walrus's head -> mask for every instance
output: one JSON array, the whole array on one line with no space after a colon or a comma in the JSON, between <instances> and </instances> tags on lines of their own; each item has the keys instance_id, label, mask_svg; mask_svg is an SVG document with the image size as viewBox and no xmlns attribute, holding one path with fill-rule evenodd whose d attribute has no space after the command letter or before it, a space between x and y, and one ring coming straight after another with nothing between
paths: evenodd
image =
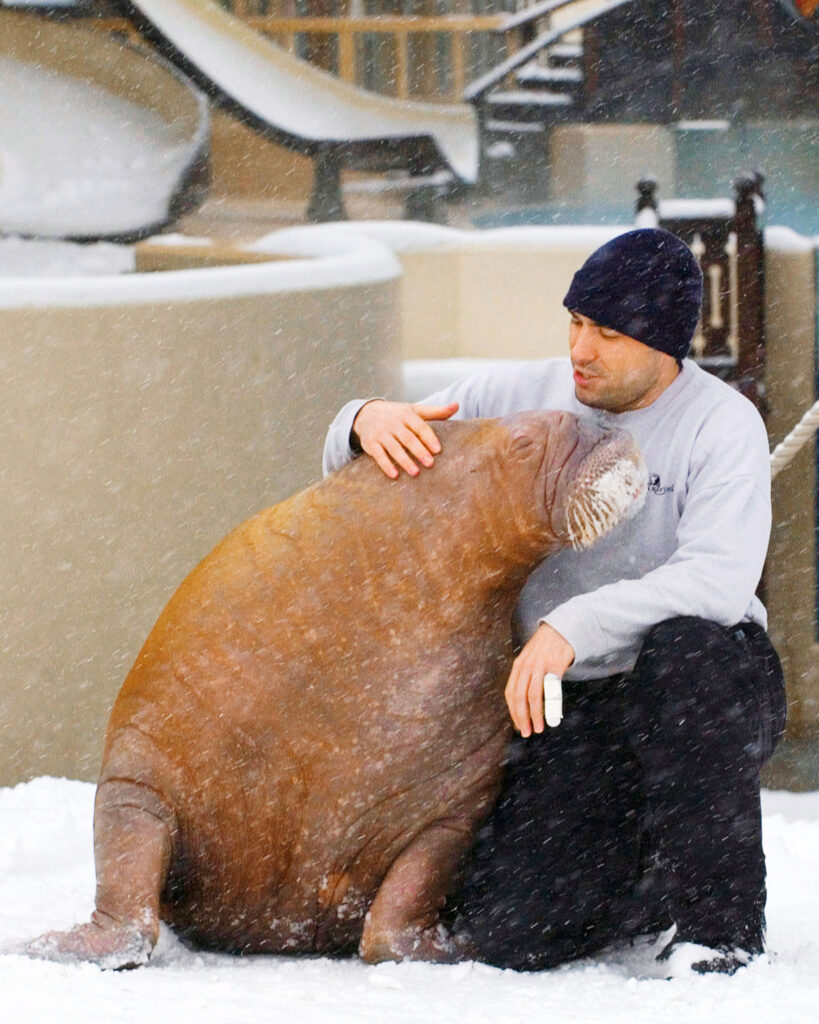
<instances>
[{"instance_id":1,"label":"walrus's head","mask_svg":"<svg viewBox=\"0 0 819 1024\"><path fill-rule=\"evenodd\" d=\"M532 412L504 418L510 432L509 459L514 462L527 463L542 504L540 514L556 543L578 549L587 548L624 520L636 514L644 501L647 485L647 472L640 453L631 436L624 430L607 430L569 413L557 412L544 413Z\"/></svg>"}]
</instances>

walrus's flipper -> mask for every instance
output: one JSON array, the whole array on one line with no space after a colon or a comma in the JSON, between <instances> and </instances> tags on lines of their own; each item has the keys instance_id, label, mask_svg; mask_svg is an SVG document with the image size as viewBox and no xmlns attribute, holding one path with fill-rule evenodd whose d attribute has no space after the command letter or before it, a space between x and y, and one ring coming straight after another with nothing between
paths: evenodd
<instances>
[{"instance_id":1,"label":"walrus's flipper","mask_svg":"<svg viewBox=\"0 0 819 1024\"><path fill-rule=\"evenodd\" d=\"M451 935L439 921L439 913L443 906L460 858L471 842L475 823L454 819L436 821L417 836L395 861L383 881L366 917L359 950L362 959L369 963L385 961L418 960L445 963L453 963L472 958L464 942Z\"/></svg>"},{"instance_id":2,"label":"walrus's flipper","mask_svg":"<svg viewBox=\"0 0 819 1024\"><path fill-rule=\"evenodd\" d=\"M30 943L25 950L29 955L44 959L93 962L106 969L132 968L146 963L158 939L160 895L170 866L174 816L157 792L132 782L114 780L103 783L97 790L94 821L95 860L97 877L96 906L91 921L65 932L50 932Z\"/></svg>"}]
</instances>

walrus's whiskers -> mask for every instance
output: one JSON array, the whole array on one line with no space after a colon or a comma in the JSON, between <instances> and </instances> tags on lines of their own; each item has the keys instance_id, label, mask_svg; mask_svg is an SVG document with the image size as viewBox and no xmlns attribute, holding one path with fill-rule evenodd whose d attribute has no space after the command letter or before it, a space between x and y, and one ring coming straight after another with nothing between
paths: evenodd
<instances>
[{"instance_id":1,"label":"walrus's whiskers","mask_svg":"<svg viewBox=\"0 0 819 1024\"><path fill-rule=\"evenodd\" d=\"M574 490L568 516L569 540L574 551L589 547L623 520L632 516L639 510L645 495L645 468L629 459L621 458L616 461L612 467L598 475L588 474Z\"/></svg>"}]
</instances>

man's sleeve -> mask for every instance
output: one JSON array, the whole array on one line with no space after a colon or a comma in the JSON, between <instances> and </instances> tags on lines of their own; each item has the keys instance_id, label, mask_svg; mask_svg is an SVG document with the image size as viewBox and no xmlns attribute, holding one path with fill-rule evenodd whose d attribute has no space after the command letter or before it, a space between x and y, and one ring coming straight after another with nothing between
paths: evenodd
<instances>
[{"instance_id":1,"label":"man's sleeve","mask_svg":"<svg viewBox=\"0 0 819 1024\"><path fill-rule=\"evenodd\" d=\"M564 636L575 649L575 663L588 662L604 665L617 652L639 648L646 633L654 624L678 616L695 616L728 626L741 621L748 611L763 568L771 527L770 476L767 442L760 421L748 453L737 452L738 446L724 445L720 458L708 458L709 466L692 480L678 527L674 554L664 563L638 579L617 581L566 601L542 619ZM728 468L732 458L736 464L733 472Z\"/></svg>"},{"instance_id":2,"label":"man's sleeve","mask_svg":"<svg viewBox=\"0 0 819 1024\"><path fill-rule=\"evenodd\" d=\"M328 430L323 451L322 467L324 476L340 468L352 460L356 455L350 444L350 436L355 418L360 410L370 399L355 399L344 405L333 420Z\"/></svg>"},{"instance_id":3,"label":"man's sleeve","mask_svg":"<svg viewBox=\"0 0 819 1024\"><path fill-rule=\"evenodd\" d=\"M514 383L521 372L515 368L519 365L511 363L504 369L492 368L476 372L455 382L416 404L442 406L454 402L459 402L459 410L452 419L460 419L484 416L502 415L514 408ZM370 399L355 399L343 406L330 425L326 438L323 455L323 472L325 476L351 461L358 453L351 448L350 437L354 421L358 413Z\"/></svg>"}]
</instances>

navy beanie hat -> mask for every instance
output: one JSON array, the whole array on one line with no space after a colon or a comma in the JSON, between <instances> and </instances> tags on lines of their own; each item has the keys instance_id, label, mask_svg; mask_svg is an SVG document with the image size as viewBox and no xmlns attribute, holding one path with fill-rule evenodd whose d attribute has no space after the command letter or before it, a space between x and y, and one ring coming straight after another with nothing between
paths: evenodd
<instances>
[{"instance_id":1,"label":"navy beanie hat","mask_svg":"<svg viewBox=\"0 0 819 1024\"><path fill-rule=\"evenodd\" d=\"M681 360L687 355L699 317L702 298L702 274L697 261L688 246L675 235L662 229L647 228L628 232L615 238L595 251L575 274L563 304L571 311L580 313L602 326L610 328Z\"/></svg>"}]
</instances>

